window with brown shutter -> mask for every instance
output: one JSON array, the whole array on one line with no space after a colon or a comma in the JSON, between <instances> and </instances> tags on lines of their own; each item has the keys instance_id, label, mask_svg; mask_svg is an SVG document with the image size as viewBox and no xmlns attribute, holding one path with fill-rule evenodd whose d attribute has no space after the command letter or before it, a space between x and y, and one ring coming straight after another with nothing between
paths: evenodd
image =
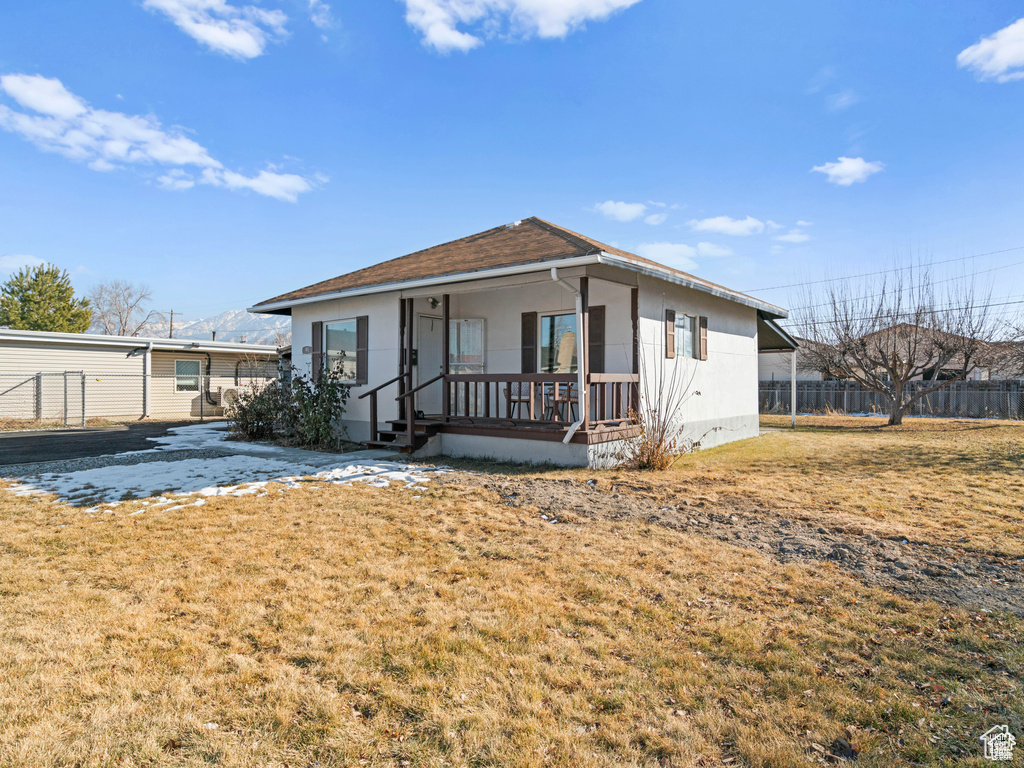
<instances>
[{"instance_id":1,"label":"window with brown shutter","mask_svg":"<svg viewBox=\"0 0 1024 768\"><path fill-rule=\"evenodd\" d=\"M360 316L356 318L357 327L356 370L355 385L364 385L368 383L368 316Z\"/></svg>"},{"instance_id":2,"label":"window with brown shutter","mask_svg":"<svg viewBox=\"0 0 1024 768\"><path fill-rule=\"evenodd\" d=\"M538 312L523 312L521 319L521 373L537 373L537 346Z\"/></svg>"},{"instance_id":3,"label":"window with brown shutter","mask_svg":"<svg viewBox=\"0 0 1024 768\"><path fill-rule=\"evenodd\" d=\"M311 335L311 348L312 352L311 365L311 377L314 382L318 381L323 367L323 323L320 321L312 322Z\"/></svg>"},{"instance_id":4,"label":"window with brown shutter","mask_svg":"<svg viewBox=\"0 0 1024 768\"><path fill-rule=\"evenodd\" d=\"M708 358L707 342L708 338L708 316L699 316L699 359L705 362Z\"/></svg>"},{"instance_id":5,"label":"window with brown shutter","mask_svg":"<svg viewBox=\"0 0 1024 768\"><path fill-rule=\"evenodd\" d=\"M675 324L676 314L674 310L665 309L665 358L674 359L676 355Z\"/></svg>"},{"instance_id":6,"label":"window with brown shutter","mask_svg":"<svg viewBox=\"0 0 1024 768\"><path fill-rule=\"evenodd\" d=\"M588 336L588 365L590 373L605 373L605 322L606 312L604 306L590 306L589 311Z\"/></svg>"}]
</instances>

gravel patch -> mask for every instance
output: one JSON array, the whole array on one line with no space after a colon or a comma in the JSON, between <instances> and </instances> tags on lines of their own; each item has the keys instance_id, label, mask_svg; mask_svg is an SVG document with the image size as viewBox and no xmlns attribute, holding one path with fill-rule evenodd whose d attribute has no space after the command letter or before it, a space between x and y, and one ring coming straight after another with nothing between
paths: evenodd
<instances>
[{"instance_id":1,"label":"gravel patch","mask_svg":"<svg viewBox=\"0 0 1024 768\"><path fill-rule=\"evenodd\" d=\"M864 581L916 599L930 599L942 603L986 610L1001 610L1024 616L1024 557L993 555L900 538L888 539L857 531L789 520L764 510L713 508L683 500L676 506L665 506L627 491L608 491L570 480L551 480L493 475L453 473L440 481L481 488L496 493L505 506L534 508L541 519L550 523L570 522L576 524L592 519L636 520L757 550L783 562L828 563L852 573Z\"/></svg>"}]
</instances>

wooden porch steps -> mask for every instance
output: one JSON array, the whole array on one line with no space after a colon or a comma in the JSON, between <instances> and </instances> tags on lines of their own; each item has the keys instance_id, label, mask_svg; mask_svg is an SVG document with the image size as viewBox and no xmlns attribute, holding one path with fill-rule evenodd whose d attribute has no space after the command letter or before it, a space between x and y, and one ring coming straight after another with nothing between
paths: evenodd
<instances>
[{"instance_id":1,"label":"wooden porch steps","mask_svg":"<svg viewBox=\"0 0 1024 768\"><path fill-rule=\"evenodd\" d=\"M409 442L407 430L407 422L404 420L390 421L391 429L382 430L378 432L378 440L364 442L366 448L396 450L400 453L410 453L424 446L430 437L436 434L439 430L439 425L434 422L418 420L414 422L413 444Z\"/></svg>"}]
</instances>

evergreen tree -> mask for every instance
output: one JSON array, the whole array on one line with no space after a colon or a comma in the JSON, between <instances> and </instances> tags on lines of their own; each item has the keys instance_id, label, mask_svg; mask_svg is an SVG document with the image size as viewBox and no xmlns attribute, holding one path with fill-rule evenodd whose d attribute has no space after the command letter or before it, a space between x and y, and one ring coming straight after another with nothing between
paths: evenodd
<instances>
[{"instance_id":1,"label":"evergreen tree","mask_svg":"<svg viewBox=\"0 0 1024 768\"><path fill-rule=\"evenodd\" d=\"M84 332L90 327L92 312L87 299L76 299L67 272L50 263L38 266L22 268L0 287L0 326L12 329L63 332Z\"/></svg>"}]
</instances>

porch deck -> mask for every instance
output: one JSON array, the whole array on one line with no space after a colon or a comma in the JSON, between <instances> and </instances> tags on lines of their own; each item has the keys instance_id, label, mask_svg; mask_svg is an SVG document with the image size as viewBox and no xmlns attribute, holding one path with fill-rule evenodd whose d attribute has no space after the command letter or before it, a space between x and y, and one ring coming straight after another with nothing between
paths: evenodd
<instances>
[{"instance_id":1,"label":"porch deck","mask_svg":"<svg viewBox=\"0 0 1024 768\"><path fill-rule=\"evenodd\" d=\"M367 446L396 448L403 452L411 452L423 446L431 436L441 433L562 442L571 431L570 444L592 445L634 437L640 432L633 415L639 378L637 374L589 374L587 392L583 400L584 416L580 417L577 376L573 374L443 374L414 388L407 388L409 374L403 374L360 396L370 398L371 434ZM400 404L400 418L390 421L391 429L379 430L377 419L379 393L393 385L405 390L395 398ZM416 393L434 384L443 387L441 414L416 414Z\"/></svg>"}]
</instances>

